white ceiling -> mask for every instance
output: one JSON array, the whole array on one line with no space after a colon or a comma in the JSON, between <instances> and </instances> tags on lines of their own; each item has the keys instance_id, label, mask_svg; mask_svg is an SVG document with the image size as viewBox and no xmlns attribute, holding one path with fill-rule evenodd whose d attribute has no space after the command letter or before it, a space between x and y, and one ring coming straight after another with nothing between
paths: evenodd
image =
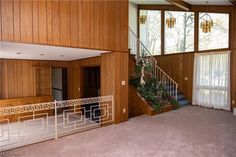
<instances>
[{"instance_id":1,"label":"white ceiling","mask_svg":"<svg viewBox=\"0 0 236 157\"><path fill-rule=\"evenodd\" d=\"M208 0L208 5L233 5L228 1L230 0ZM192 5L206 5L206 0L185 0L186 2Z\"/></svg>"},{"instance_id":2,"label":"white ceiling","mask_svg":"<svg viewBox=\"0 0 236 157\"><path fill-rule=\"evenodd\" d=\"M166 5L171 4L165 0L128 0L131 2L137 4L153 4Z\"/></svg>"},{"instance_id":3,"label":"white ceiling","mask_svg":"<svg viewBox=\"0 0 236 157\"><path fill-rule=\"evenodd\" d=\"M165 0L128 0L131 2L137 4L153 4L166 5L171 4ZM228 1L230 0L208 0L208 5L233 5ZM192 5L204 5L206 4L206 0L183 0L186 2Z\"/></svg>"},{"instance_id":4,"label":"white ceiling","mask_svg":"<svg viewBox=\"0 0 236 157\"><path fill-rule=\"evenodd\" d=\"M81 59L98 56L102 53L105 53L109 51L105 51L93 50L86 49L70 48L53 46L39 45L27 44L8 42L0 42L0 58L13 59L20 59L41 60L47 60L66 61L70 61L74 60Z\"/></svg>"}]
</instances>

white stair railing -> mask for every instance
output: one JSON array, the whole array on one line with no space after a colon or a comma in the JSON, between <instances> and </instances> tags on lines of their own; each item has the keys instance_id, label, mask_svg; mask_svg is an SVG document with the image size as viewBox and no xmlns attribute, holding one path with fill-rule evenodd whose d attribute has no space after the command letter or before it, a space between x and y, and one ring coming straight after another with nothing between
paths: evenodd
<instances>
[{"instance_id":1,"label":"white stair railing","mask_svg":"<svg viewBox=\"0 0 236 157\"><path fill-rule=\"evenodd\" d=\"M130 53L134 55L135 55L136 63L137 65L142 57L143 56L145 56L145 59L148 59L148 62L152 65L152 69L151 71L152 75L156 77L156 78L166 89L170 96L176 100L177 100L177 97L178 83L173 80L168 74L157 65L157 61L156 60L150 52L138 37L130 27L129 30L129 45Z\"/></svg>"}]
</instances>

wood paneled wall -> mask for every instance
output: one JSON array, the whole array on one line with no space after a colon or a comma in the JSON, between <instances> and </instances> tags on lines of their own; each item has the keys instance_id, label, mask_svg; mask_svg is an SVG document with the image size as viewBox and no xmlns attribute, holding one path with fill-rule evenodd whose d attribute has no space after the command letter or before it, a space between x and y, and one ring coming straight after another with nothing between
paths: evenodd
<instances>
[{"instance_id":1,"label":"wood paneled wall","mask_svg":"<svg viewBox=\"0 0 236 157\"><path fill-rule=\"evenodd\" d=\"M50 79L50 71L46 70L47 73L44 74L39 78L43 80L43 84L41 83L39 88L40 92L37 93L37 92L36 88L37 84L35 76L35 68L37 67L41 67L45 68L50 69L51 66L60 67L68 67L68 63L67 62L45 61L23 60L13 60L3 59L1 60L1 64L0 66L2 70L1 72L2 82L1 81L2 88L0 98L1 99L18 98L34 96L49 95L50 95L51 86L49 83Z\"/></svg>"},{"instance_id":2,"label":"wood paneled wall","mask_svg":"<svg viewBox=\"0 0 236 157\"><path fill-rule=\"evenodd\" d=\"M128 55L127 53L117 52L112 52L114 53L110 53L102 54L101 59L101 77L102 75L101 82L101 91L102 95L114 95L115 97L115 123L118 123L123 122L128 120ZM122 85L122 81L125 81L125 85Z\"/></svg>"},{"instance_id":3,"label":"wood paneled wall","mask_svg":"<svg viewBox=\"0 0 236 157\"><path fill-rule=\"evenodd\" d=\"M28 43L54 45L96 49L120 51L128 52L128 0L117 1L103 0L48 0L0 0L0 40L4 41L8 41Z\"/></svg>"},{"instance_id":4,"label":"wood paneled wall","mask_svg":"<svg viewBox=\"0 0 236 157\"><path fill-rule=\"evenodd\" d=\"M97 56L99 57L87 58L89 59L84 59L73 61L70 64L70 78L69 85L71 88L69 92L69 97L70 99L74 99L81 98L82 83L81 78L81 71L83 67L88 67L101 66L101 56Z\"/></svg>"},{"instance_id":5,"label":"wood paneled wall","mask_svg":"<svg viewBox=\"0 0 236 157\"><path fill-rule=\"evenodd\" d=\"M186 97L187 99L191 101L192 99L192 90L193 78L194 54L192 53L187 53L185 54L168 55L162 56L157 56L155 57L157 61L158 66L159 66L171 77L179 84L180 89Z\"/></svg>"},{"instance_id":6,"label":"wood paneled wall","mask_svg":"<svg viewBox=\"0 0 236 157\"><path fill-rule=\"evenodd\" d=\"M193 78L194 60L194 53L184 53L182 54L175 54L171 55L155 56L156 60L157 58L158 65L166 71L173 79L179 83L181 89L186 97L191 101L192 101ZM231 15L230 21L231 19L230 40L231 60L231 97L232 101L236 102L236 70L235 72L236 66L236 7L234 6L233 11L229 12L232 14ZM214 11L212 7L212 11L216 12L221 10L224 12L228 10L228 13L231 9L224 7L226 9L222 10L222 7L218 7L218 11L217 8ZM236 104L232 103L232 107L236 107ZM199 7L195 7L195 10L199 10Z\"/></svg>"},{"instance_id":7,"label":"wood paneled wall","mask_svg":"<svg viewBox=\"0 0 236 157\"><path fill-rule=\"evenodd\" d=\"M231 57L231 97L232 99L235 103L231 105L234 107L236 107L236 70L235 71L236 67L236 6L234 6L233 11L232 19L233 19L232 23L231 36L232 36L231 41L232 48Z\"/></svg>"}]
</instances>

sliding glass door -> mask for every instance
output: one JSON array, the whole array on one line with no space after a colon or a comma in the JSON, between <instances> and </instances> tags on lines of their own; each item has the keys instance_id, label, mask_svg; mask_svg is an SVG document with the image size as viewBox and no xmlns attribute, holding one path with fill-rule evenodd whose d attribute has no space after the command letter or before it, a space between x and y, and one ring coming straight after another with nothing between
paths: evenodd
<instances>
[{"instance_id":1,"label":"sliding glass door","mask_svg":"<svg viewBox=\"0 0 236 157\"><path fill-rule=\"evenodd\" d=\"M194 72L193 95L193 105L197 105L207 107L218 109L230 110L230 52L222 52L218 53L210 52L212 53L202 54L200 53L195 55Z\"/></svg>"}]
</instances>

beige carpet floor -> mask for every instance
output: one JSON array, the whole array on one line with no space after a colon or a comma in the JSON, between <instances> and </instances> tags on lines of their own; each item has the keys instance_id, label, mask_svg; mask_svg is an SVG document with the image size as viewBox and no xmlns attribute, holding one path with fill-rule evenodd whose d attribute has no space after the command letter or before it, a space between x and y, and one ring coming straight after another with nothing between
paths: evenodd
<instances>
[{"instance_id":1,"label":"beige carpet floor","mask_svg":"<svg viewBox=\"0 0 236 157\"><path fill-rule=\"evenodd\" d=\"M132 118L127 122L118 125L114 125L88 131L68 136L54 140L28 146L6 152L2 152L2 155L11 155L11 157L236 157L236 116L233 116L231 112L223 111L191 106L189 106L177 110L150 117L146 115Z\"/></svg>"}]
</instances>

